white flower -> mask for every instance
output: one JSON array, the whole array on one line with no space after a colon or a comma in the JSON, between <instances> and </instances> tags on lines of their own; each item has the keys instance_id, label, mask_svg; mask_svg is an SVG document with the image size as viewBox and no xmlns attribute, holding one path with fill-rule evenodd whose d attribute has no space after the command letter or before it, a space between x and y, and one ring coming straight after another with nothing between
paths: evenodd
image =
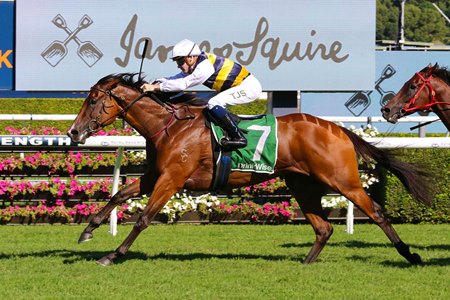
<instances>
[{"instance_id":1,"label":"white flower","mask_svg":"<svg viewBox=\"0 0 450 300\"><path fill-rule=\"evenodd\" d=\"M348 200L343 196L339 196L335 197L327 198L323 197L321 203L323 208L334 208L347 207L347 204Z\"/></svg>"}]
</instances>

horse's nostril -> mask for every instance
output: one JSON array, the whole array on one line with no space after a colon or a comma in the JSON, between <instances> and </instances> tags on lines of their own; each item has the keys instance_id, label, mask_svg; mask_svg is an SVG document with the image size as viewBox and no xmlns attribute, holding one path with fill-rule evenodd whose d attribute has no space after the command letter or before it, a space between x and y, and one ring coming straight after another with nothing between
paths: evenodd
<instances>
[{"instance_id":1,"label":"horse's nostril","mask_svg":"<svg viewBox=\"0 0 450 300\"><path fill-rule=\"evenodd\" d=\"M79 130L74 129L70 130L70 133L75 136L76 135L78 135L78 131Z\"/></svg>"},{"instance_id":2,"label":"horse's nostril","mask_svg":"<svg viewBox=\"0 0 450 300\"><path fill-rule=\"evenodd\" d=\"M385 107L380 110L383 112L389 113L390 111L390 109L386 107Z\"/></svg>"}]
</instances>

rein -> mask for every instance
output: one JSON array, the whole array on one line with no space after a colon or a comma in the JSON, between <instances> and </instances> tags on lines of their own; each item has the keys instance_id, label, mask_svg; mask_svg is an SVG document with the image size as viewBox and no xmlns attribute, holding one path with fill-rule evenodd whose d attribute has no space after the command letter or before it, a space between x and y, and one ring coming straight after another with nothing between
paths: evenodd
<instances>
[{"instance_id":1,"label":"rein","mask_svg":"<svg viewBox=\"0 0 450 300\"><path fill-rule=\"evenodd\" d=\"M106 90L99 88L95 87L91 87L91 90L96 90L101 92L114 99L119 105L122 109L117 113L109 117L103 122L99 123L100 117L102 113L101 111L96 118L91 120L88 127L90 132L94 133L98 131L105 126L108 121L119 116L123 118L129 109L138 101L144 97L147 96L161 106L167 110L171 115L171 116L168 122L165 126L150 137L150 139L155 137L159 135L168 129L175 119L179 120L183 120L194 119L195 117L191 115L184 118L179 118L175 113L179 110L175 106L169 103L163 101L157 97L154 93L146 92L141 94L129 103L124 107L122 107L123 102L125 102L125 97L113 94L111 90ZM109 114L105 109L106 99L102 100L102 111ZM96 125L97 129L92 129L90 124L93 123Z\"/></svg>"},{"instance_id":2,"label":"rein","mask_svg":"<svg viewBox=\"0 0 450 300\"><path fill-rule=\"evenodd\" d=\"M418 72L415 74L417 75L422 79L423 83L413 97L405 106L401 111L401 114L404 115L407 113L412 113L414 112L423 110L424 111L431 110L432 107L436 105L441 104L450 105L450 103L446 102L440 102L436 101L436 93L430 82L432 78L432 74L426 79ZM430 89L430 97L431 99L429 103L423 105L417 106L412 107L415 103L420 93L426 86Z\"/></svg>"}]
</instances>

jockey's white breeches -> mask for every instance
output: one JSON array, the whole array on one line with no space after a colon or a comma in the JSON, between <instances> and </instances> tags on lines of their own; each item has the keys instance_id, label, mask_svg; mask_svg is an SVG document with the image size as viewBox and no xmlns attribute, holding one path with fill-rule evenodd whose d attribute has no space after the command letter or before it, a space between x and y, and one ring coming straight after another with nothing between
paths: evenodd
<instances>
[{"instance_id":1,"label":"jockey's white breeches","mask_svg":"<svg viewBox=\"0 0 450 300\"><path fill-rule=\"evenodd\" d=\"M248 103L253 101L257 99L261 96L262 91L262 87L258 79L252 75L249 75L240 85L233 87L219 93L213 97L208 101L208 108L210 109L217 105L224 107L228 105L234 105Z\"/></svg>"}]
</instances>

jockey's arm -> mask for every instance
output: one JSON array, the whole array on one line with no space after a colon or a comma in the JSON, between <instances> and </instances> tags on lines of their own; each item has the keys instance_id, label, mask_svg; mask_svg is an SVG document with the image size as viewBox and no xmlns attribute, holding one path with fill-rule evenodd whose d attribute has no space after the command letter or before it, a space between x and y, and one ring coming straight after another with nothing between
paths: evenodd
<instances>
[{"instance_id":1,"label":"jockey's arm","mask_svg":"<svg viewBox=\"0 0 450 300\"><path fill-rule=\"evenodd\" d=\"M208 60L204 60L197 65L191 74L180 73L172 77L167 78L159 84L159 90L163 92L182 91L194 86L200 85L204 83L214 72L214 68L212 64Z\"/></svg>"}]
</instances>

